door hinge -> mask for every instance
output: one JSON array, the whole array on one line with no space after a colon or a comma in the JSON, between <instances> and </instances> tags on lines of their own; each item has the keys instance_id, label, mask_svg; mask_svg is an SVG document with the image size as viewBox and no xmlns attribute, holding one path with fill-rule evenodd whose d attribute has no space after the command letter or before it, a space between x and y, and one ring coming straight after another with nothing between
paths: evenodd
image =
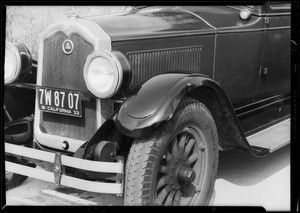
<instances>
[{"instance_id":1,"label":"door hinge","mask_svg":"<svg viewBox=\"0 0 300 213\"><path fill-rule=\"evenodd\" d=\"M268 25L270 21L269 18L270 17L265 17L265 24L267 24Z\"/></svg>"}]
</instances>

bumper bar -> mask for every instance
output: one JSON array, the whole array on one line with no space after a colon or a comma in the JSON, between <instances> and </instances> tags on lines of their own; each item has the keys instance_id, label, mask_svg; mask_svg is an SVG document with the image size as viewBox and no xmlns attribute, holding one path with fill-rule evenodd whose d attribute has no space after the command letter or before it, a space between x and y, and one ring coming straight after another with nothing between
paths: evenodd
<instances>
[{"instance_id":1,"label":"bumper bar","mask_svg":"<svg viewBox=\"0 0 300 213\"><path fill-rule=\"evenodd\" d=\"M66 166L83 170L95 172L108 173L116 173L116 175L123 175L124 171L124 162L117 162L113 163L109 162L103 162L93 161L72 157L34 149L16 145L5 143L5 152L16 155L35 159L52 163L54 164L53 172L43 170L39 168L34 168L7 161L5 161L5 171L11 172L46 181L87 191L100 193L115 194L123 194L123 183L106 183L102 182L90 181L65 175L66 174L57 173L58 169L60 172L62 167ZM59 174L59 181L57 181L57 177ZM56 165L58 161L61 165Z\"/></svg>"}]
</instances>

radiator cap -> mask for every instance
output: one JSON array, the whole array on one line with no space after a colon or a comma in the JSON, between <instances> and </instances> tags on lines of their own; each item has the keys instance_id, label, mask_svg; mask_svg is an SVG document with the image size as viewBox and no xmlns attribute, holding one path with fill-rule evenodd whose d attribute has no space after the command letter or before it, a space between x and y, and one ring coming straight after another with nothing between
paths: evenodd
<instances>
[{"instance_id":1,"label":"radiator cap","mask_svg":"<svg viewBox=\"0 0 300 213\"><path fill-rule=\"evenodd\" d=\"M64 141L61 146L64 150L68 150L69 146L69 143L66 141Z\"/></svg>"}]
</instances>

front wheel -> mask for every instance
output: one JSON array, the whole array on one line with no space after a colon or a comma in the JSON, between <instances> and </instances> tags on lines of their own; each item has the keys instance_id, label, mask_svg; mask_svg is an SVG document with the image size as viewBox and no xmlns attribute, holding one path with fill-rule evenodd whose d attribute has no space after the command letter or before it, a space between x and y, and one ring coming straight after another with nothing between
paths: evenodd
<instances>
[{"instance_id":1,"label":"front wheel","mask_svg":"<svg viewBox=\"0 0 300 213\"><path fill-rule=\"evenodd\" d=\"M154 135L147 138L137 139L134 141L129 153L126 165L126 171L124 203L126 205L208 205L211 196L213 191L218 164L218 138L216 126L212 116L207 108L201 103L191 98L185 98L179 105L172 119Z\"/></svg>"}]
</instances>

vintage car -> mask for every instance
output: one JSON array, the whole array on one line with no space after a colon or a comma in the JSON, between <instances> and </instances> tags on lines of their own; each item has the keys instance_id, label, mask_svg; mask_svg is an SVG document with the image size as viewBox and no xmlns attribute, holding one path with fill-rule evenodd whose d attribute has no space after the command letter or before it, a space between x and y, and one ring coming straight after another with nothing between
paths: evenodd
<instances>
[{"instance_id":1,"label":"vintage car","mask_svg":"<svg viewBox=\"0 0 300 213\"><path fill-rule=\"evenodd\" d=\"M277 2L267 2L252 6L198 6L139 7L124 13L78 17L74 11L67 20L54 23L41 33L38 45L38 61L34 63L28 50L24 44L7 42L5 52L5 97L4 108L7 118L5 124L5 161L7 189L13 188L25 180L27 176L91 192L115 194L123 197L124 205L208 205L213 191L218 165L219 152L235 148L247 151L258 157L265 156L290 142L290 28L290 4ZM14 115L19 108L25 112Z\"/></svg>"}]
</instances>

